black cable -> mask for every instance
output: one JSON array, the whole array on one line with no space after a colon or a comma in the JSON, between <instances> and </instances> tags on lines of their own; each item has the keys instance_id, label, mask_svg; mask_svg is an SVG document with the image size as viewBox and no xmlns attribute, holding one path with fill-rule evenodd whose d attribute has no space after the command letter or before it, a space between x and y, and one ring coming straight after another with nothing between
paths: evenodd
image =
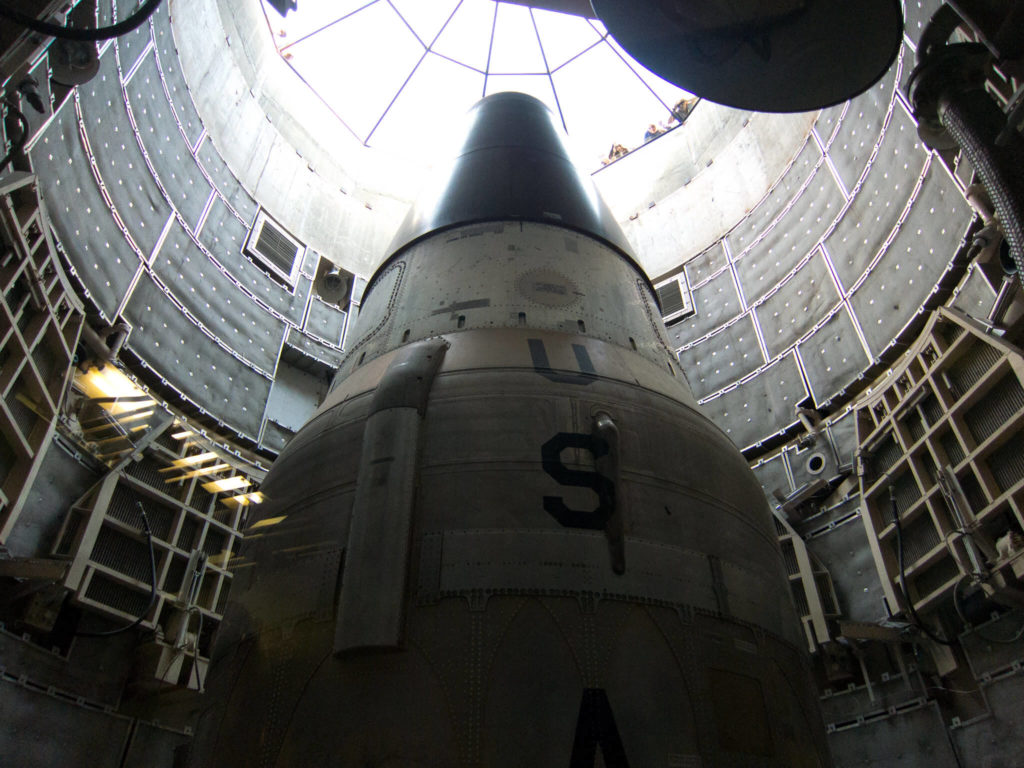
<instances>
[{"instance_id":1,"label":"black cable","mask_svg":"<svg viewBox=\"0 0 1024 768\"><path fill-rule=\"evenodd\" d=\"M137 501L137 504L147 538L151 570L150 598L145 610L130 624L111 630L95 632L77 631L73 635L80 637L106 637L116 635L137 627L143 622L157 600L156 573L156 565L152 531L141 501Z\"/></svg>"},{"instance_id":2,"label":"black cable","mask_svg":"<svg viewBox=\"0 0 1024 768\"><path fill-rule=\"evenodd\" d=\"M931 640L941 645L952 646L956 644L955 640L944 639L937 635L926 625L921 620L910 598L906 582L904 550L900 517L895 494L895 486L890 484L889 489L892 514L894 522L897 544L898 565L901 584L901 590L911 618L915 626L919 629Z\"/></svg>"},{"instance_id":3,"label":"black cable","mask_svg":"<svg viewBox=\"0 0 1024 768\"><path fill-rule=\"evenodd\" d=\"M102 41L123 35L137 28L147 21L160 5L163 0L146 0L148 1L127 19L110 26L93 29L77 29L44 22L4 5L0 5L0 15L16 22L38 33L62 39L89 42Z\"/></svg>"},{"instance_id":4,"label":"black cable","mask_svg":"<svg viewBox=\"0 0 1024 768\"><path fill-rule=\"evenodd\" d=\"M7 109L15 115L21 125L22 131L21 137L16 141L12 141L11 149L0 163L0 173L2 173L13 160L15 156L21 152L28 140L30 132L30 126L26 117L22 112L12 105L8 104Z\"/></svg>"},{"instance_id":5,"label":"black cable","mask_svg":"<svg viewBox=\"0 0 1024 768\"><path fill-rule=\"evenodd\" d=\"M193 670L197 685L197 689L199 693L203 693L203 681L200 675L199 668L199 657L200 643L203 626L203 616L202 611L197 605L192 608L198 615L198 623L193 656L194 656Z\"/></svg>"},{"instance_id":6,"label":"black cable","mask_svg":"<svg viewBox=\"0 0 1024 768\"><path fill-rule=\"evenodd\" d=\"M971 622L967 619L963 611L962 601L959 595L959 588L965 579L960 579L954 587L953 597L954 601L954 607L961 621L976 635L984 641L996 644L1014 645L1024 637L1024 624L1012 638L993 638L983 633L979 627L974 627Z\"/></svg>"}]
</instances>

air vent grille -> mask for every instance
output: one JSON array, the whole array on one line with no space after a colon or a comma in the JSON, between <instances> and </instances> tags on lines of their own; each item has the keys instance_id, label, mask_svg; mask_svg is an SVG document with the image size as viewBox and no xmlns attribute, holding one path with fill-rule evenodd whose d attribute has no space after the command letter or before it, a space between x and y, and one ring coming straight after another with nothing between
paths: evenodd
<instances>
[{"instance_id":1,"label":"air vent grille","mask_svg":"<svg viewBox=\"0 0 1024 768\"><path fill-rule=\"evenodd\" d=\"M289 235L262 211L256 218L245 250L273 276L283 279L289 285L294 285L301 263L304 250L304 246Z\"/></svg>"},{"instance_id":2,"label":"air vent grille","mask_svg":"<svg viewBox=\"0 0 1024 768\"><path fill-rule=\"evenodd\" d=\"M296 256L297 250L294 244L282 233L275 228L269 221L265 221L261 229L255 248L258 253L283 272L290 273Z\"/></svg>"},{"instance_id":3,"label":"air vent grille","mask_svg":"<svg viewBox=\"0 0 1024 768\"><path fill-rule=\"evenodd\" d=\"M659 303L661 307L663 319L666 323L683 319L693 313L688 287L681 277L676 277L656 286Z\"/></svg>"}]
</instances>

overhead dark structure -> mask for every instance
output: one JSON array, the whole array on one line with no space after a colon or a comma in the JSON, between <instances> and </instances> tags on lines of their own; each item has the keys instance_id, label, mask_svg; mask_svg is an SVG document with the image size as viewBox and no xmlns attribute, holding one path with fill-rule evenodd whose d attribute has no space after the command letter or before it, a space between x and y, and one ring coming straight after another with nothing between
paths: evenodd
<instances>
[{"instance_id":1,"label":"overhead dark structure","mask_svg":"<svg viewBox=\"0 0 1024 768\"><path fill-rule=\"evenodd\" d=\"M731 107L766 112L795 112L812 110L840 103L866 90L882 77L897 56L902 36L902 15L899 0L736 0L727 4L702 2L698 0L592 0L595 12L613 36L631 56L659 76L696 95Z\"/></svg>"}]
</instances>

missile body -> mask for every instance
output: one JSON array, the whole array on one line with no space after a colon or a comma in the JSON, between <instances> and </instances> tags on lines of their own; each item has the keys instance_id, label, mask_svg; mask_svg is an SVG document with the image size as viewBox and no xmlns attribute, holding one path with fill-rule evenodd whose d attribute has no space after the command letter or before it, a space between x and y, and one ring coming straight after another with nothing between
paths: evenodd
<instances>
[{"instance_id":1,"label":"missile body","mask_svg":"<svg viewBox=\"0 0 1024 768\"><path fill-rule=\"evenodd\" d=\"M737 449L697 408L662 324L654 291L590 181L573 167L547 107L522 94L497 94L474 106L464 149L434 190L412 211L366 290L346 358L321 408L279 456L263 485L266 498L243 549L208 680L209 705L201 717L192 763L210 768L229 766L605 768L669 766L820 767L829 764L817 701L776 533L761 489Z\"/></svg>"}]
</instances>

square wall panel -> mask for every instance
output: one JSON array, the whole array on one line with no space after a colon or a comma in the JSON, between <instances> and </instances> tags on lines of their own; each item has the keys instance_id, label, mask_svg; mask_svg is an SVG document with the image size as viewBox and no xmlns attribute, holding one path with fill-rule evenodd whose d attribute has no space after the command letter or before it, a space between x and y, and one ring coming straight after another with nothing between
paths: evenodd
<instances>
[{"instance_id":1,"label":"square wall panel","mask_svg":"<svg viewBox=\"0 0 1024 768\"><path fill-rule=\"evenodd\" d=\"M749 313L714 335L690 348L679 352L678 356L694 395L699 399L719 391L726 386L748 375L764 364L764 359L759 346L752 319Z\"/></svg>"},{"instance_id":2,"label":"square wall panel","mask_svg":"<svg viewBox=\"0 0 1024 768\"><path fill-rule=\"evenodd\" d=\"M924 167L927 155L917 136L917 127L901 107L896 107L876 159L862 186L835 229L824 243L831 256L842 285L847 292L856 283L885 242L896 225L915 187Z\"/></svg>"},{"instance_id":3,"label":"square wall panel","mask_svg":"<svg viewBox=\"0 0 1024 768\"><path fill-rule=\"evenodd\" d=\"M844 304L821 328L798 346L797 351L801 359L815 405L821 406L839 393L870 365L871 361L861 344L848 309Z\"/></svg>"},{"instance_id":4,"label":"square wall panel","mask_svg":"<svg viewBox=\"0 0 1024 768\"><path fill-rule=\"evenodd\" d=\"M146 258L151 254L171 213L171 207L161 193L147 166L129 117L112 49L108 49L101 59L101 68L98 75L77 90L81 98L82 122L104 186L127 229Z\"/></svg>"},{"instance_id":5,"label":"square wall panel","mask_svg":"<svg viewBox=\"0 0 1024 768\"><path fill-rule=\"evenodd\" d=\"M669 329L670 339L676 348L683 346L693 340L703 336L741 313L741 304L730 269L726 270L696 289L692 290L692 297L695 314L683 321L673 324Z\"/></svg>"},{"instance_id":6,"label":"square wall panel","mask_svg":"<svg viewBox=\"0 0 1024 768\"><path fill-rule=\"evenodd\" d=\"M771 190L766 197L759 202L747 217L734 227L726 237L730 251L735 259L752 245L759 235L781 214L815 171L822 159L821 153L816 143L809 138L780 180Z\"/></svg>"},{"instance_id":7,"label":"square wall panel","mask_svg":"<svg viewBox=\"0 0 1024 768\"><path fill-rule=\"evenodd\" d=\"M271 388L271 378L262 375L231 354L191 322L150 277L142 276L125 310L125 317L133 326L127 345L158 374L197 405L245 436L255 439L261 427L264 408Z\"/></svg>"},{"instance_id":8,"label":"square wall panel","mask_svg":"<svg viewBox=\"0 0 1024 768\"><path fill-rule=\"evenodd\" d=\"M919 310L958 251L972 216L971 209L942 165L937 162L932 164L918 196L894 240L865 281L850 300L873 355L877 357Z\"/></svg>"},{"instance_id":9,"label":"square wall panel","mask_svg":"<svg viewBox=\"0 0 1024 768\"><path fill-rule=\"evenodd\" d=\"M820 250L816 252L806 263L772 295L754 310L761 326L769 355L773 358L783 353L825 317L841 301Z\"/></svg>"},{"instance_id":10,"label":"square wall panel","mask_svg":"<svg viewBox=\"0 0 1024 768\"><path fill-rule=\"evenodd\" d=\"M777 286L815 247L843 208L846 200L827 167L820 165L809 185L772 229L736 262L736 269L747 304L752 304Z\"/></svg>"},{"instance_id":11,"label":"square wall panel","mask_svg":"<svg viewBox=\"0 0 1024 768\"><path fill-rule=\"evenodd\" d=\"M685 265L685 271L688 285L692 287L699 285L707 280L727 266L727 257L721 242L716 243L689 261Z\"/></svg>"},{"instance_id":12,"label":"square wall panel","mask_svg":"<svg viewBox=\"0 0 1024 768\"><path fill-rule=\"evenodd\" d=\"M268 374L274 371L285 333L285 323L265 310L216 267L181 227L174 226L153 263L153 271L161 280L175 300L226 346L246 361ZM183 317L179 324L188 323Z\"/></svg>"},{"instance_id":13,"label":"square wall panel","mask_svg":"<svg viewBox=\"0 0 1024 768\"><path fill-rule=\"evenodd\" d=\"M740 449L745 448L779 433L798 420L795 409L808 395L794 354L781 359L774 365L733 389L700 405L702 412L727 434Z\"/></svg>"}]
</instances>

